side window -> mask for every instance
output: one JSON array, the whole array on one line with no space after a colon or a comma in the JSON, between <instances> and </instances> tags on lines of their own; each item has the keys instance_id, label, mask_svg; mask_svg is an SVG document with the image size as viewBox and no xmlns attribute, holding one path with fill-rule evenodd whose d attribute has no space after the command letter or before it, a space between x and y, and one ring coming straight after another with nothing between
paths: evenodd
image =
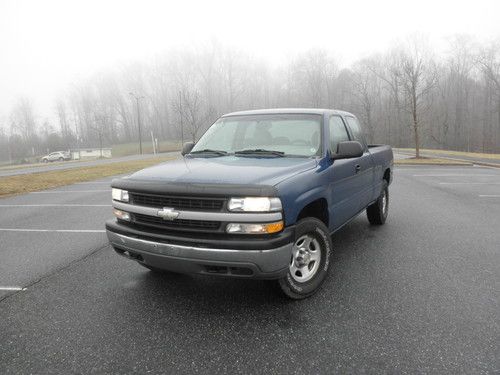
<instances>
[{"instance_id":1,"label":"side window","mask_svg":"<svg viewBox=\"0 0 500 375\"><path fill-rule=\"evenodd\" d=\"M365 145L365 141L359 123L355 118L348 116L346 116L346 120L351 131L353 138L353 140L360 142L364 147Z\"/></svg>"},{"instance_id":2,"label":"side window","mask_svg":"<svg viewBox=\"0 0 500 375\"><path fill-rule=\"evenodd\" d=\"M331 116L329 122L330 144L330 150L335 153L337 152L337 147L338 143L345 141L349 141L349 137L343 121L340 116Z\"/></svg>"}]
</instances>

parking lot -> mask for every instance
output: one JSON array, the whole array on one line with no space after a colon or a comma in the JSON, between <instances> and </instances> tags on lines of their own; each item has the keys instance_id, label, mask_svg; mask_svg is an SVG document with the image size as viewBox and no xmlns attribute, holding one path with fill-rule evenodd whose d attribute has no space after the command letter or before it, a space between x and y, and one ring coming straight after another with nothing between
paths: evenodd
<instances>
[{"instance_id":1,"label":"parking lot","mask_svg":"<svg viewBox=\"0 0 500 375\"><path fill-rule=\"evenodd\" d=\"M160 373L214 372L287 373L496 373L500 372L500 169L481 167L408 167L396 167L394 182L390 190L390 213L385 227L371 227L363 214L333 236L334 250L330 274L321 291L308 300L288 301L268 282L185 275L157 276L136 264L117 256L107 244L103 221L111 216L109 178L0 200L0 373Z\"/></svg>"}]
</instances>

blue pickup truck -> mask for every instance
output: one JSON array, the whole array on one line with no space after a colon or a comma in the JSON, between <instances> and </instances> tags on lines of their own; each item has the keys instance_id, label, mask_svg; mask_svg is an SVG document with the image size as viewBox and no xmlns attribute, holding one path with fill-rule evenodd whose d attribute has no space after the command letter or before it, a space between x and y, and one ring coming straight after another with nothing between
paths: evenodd
<instances>
[{"instance_id":1,"label":"blue pickup truck","mask_svg":"<svg viewBox=\"0 0 500 375\"><path fill-rule=\"evenodd\" d=\"M393 156L391 147L383 145L367 145L356 117L348 112L323 109L272 109L230 113L219 118L196 143L185 143L182 152L182 158L142 170L112 182L112 201L115 218L106 223L107 236L116 252L155 272L194 273L234 277L276 280L289 298L302 299L316 292L327 275L333 248L331 235L366 209L369 222L374 225L385 224L390 200L388 189L393 177Z\"/></svg>"}]
</instances>

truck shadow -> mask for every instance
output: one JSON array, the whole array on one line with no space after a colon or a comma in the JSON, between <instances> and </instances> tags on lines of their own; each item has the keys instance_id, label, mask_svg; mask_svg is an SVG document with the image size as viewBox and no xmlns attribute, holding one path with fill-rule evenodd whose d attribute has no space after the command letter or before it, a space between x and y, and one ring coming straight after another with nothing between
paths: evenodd
<instances>
[{"instance_id":1,"label":"truck shadow","mask_svg":"<svg viewBox=\"0 0 500 375\"><path fill-rule=\"evenodd\" d=\"M291 306L300 304L300 301L293 301L283 296L276 281L270 281L237 279L213 276L170 274L156 274L152 272L147 271L138 273L136 281L137 287L145 291L158 302L172 305L172 300L187 302L189 307L210 313L231 312L236 314L250 311L258 307L259 312L266 307L271 310L275 307ZM365 218L356 219L333 236L334 248L331 258L331 263L329 275L322 288L313 298L324 298L325 294L335 294L336 283L334 275L341 269L343 274L349 271L344 260L367 248L359 245L364 240L369 240L374 236Z\"/></svg>"},{"instance_id":2,"label":"truck shadow","mask_svg":"<svg viewBox=\"0 0 500 375\"><path fill-rule=\"evenodd\" d=\"M231 332L241 338L254 336L258 334L264 337L276 331L290 332L300 327L300 331L315 330L321 325L326 316L332 316L333 325L343 325L353 316L355 308L352 304L359 291L352 285L352 279L362 278L363 269L357 266L360 257L369 262L378 255L373 250L373 237L377 235L364 217L359 217L334 235L334 253L332 254L330 272L322 288L306 301L294 301L283 296L276 282L236 279L195 275L165 274L155 274L138 266L133 282L133 288L126 293L121 294L123 299L120 303L123 325L132 324L143 316L146 310L155 316L149 320L150 325L146 330L160 333L171 339L185 340L186 335L205 339L209 337L219 341L223 339L214 337L214 332ZM183 326L184 333L180 333L175 327Z\"/></svg>"}]
</instances>

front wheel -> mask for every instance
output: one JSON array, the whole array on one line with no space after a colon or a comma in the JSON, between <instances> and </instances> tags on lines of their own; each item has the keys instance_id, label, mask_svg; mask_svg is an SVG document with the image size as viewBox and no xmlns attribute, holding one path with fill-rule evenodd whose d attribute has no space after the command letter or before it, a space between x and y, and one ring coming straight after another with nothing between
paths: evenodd
<instances>
[{"instance_id":1,"label":"front wheel","mask_svg":"<svg viewBox=\"0 0 500 375\"><path fill-rule=\"evenodd\" d=\"M332 247L332 241L328 229L323 222L315 218L306 218L299 221L296 226L296 234L287 275L278 281L282 291L290 298L295 299L303 299L309 297L318 291L328 272L330 261L330 255Z\"/></svg>"},{"instance_id":2,"label":"front wheel","mask_svg":"<svg viewBox=\"0 0 500 375\"><path fill-rule=\"evenodd\" d=\"M368 206L366 210L368 219L371 225L383 225L387 218L389 206L389 197L388 184L384 179L382 191L378 199L372 205Z\"/></svg>"}]
</instances>

